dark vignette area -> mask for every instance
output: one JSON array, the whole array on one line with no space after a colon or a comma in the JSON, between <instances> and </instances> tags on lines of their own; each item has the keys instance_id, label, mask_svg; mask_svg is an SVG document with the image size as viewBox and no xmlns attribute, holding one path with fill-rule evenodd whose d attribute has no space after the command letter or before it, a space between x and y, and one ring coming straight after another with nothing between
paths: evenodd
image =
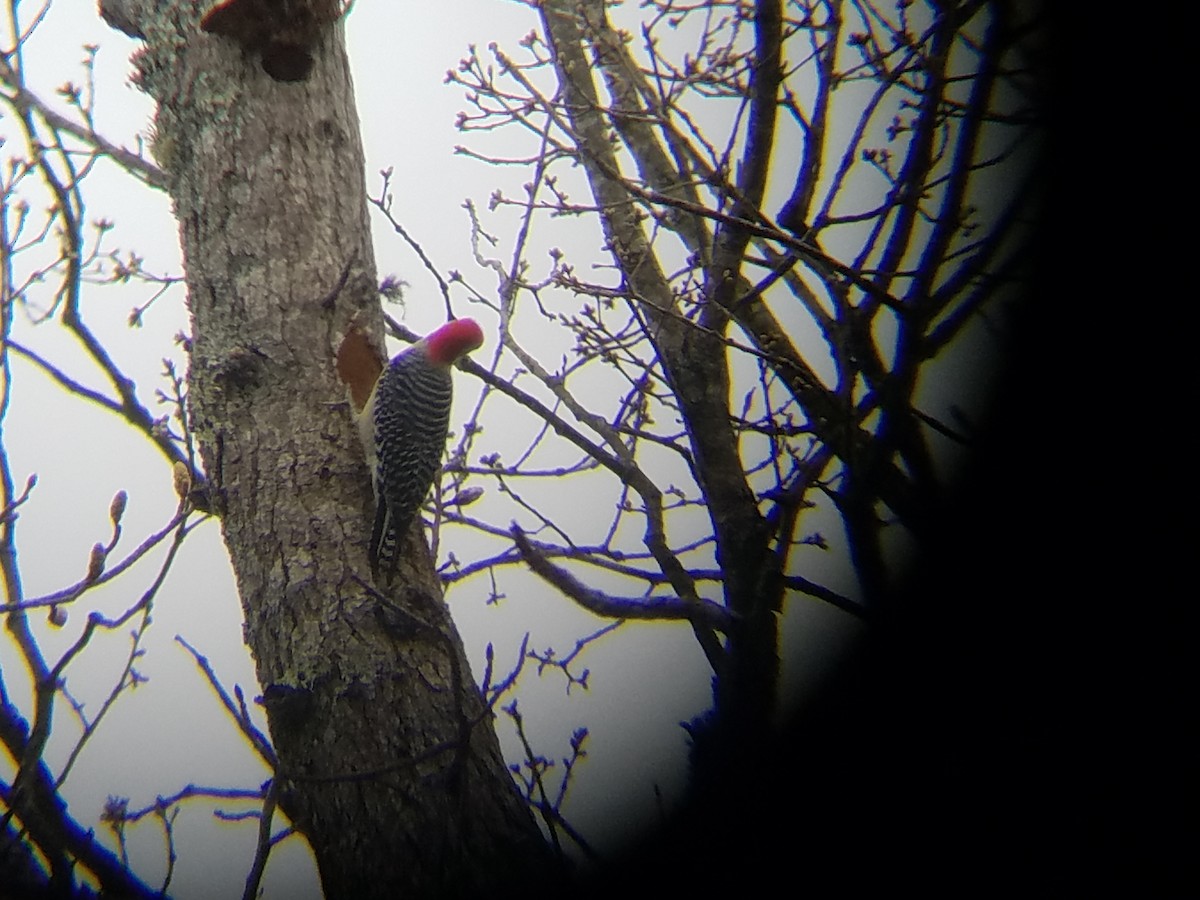
<instances>
[{"instance_id":1,"label":"dark vignette area","mask_svg":"<svg viewBox=\"0 0 1200 900\"><path fill-rule=\"evenodd\" d=\"M1111 305L1126 288L1105 250L1112 208L1081 143L1102 99L1078 73L1077 22L1054 21L1054 55L1044 89L1050 131L1037 277L1017 315L1018 333L977 453L915 571L827 691L763 752L758 772L732 772L718 793L695 798L684 812L590 882L599 896L626 889L688 891L837 890L910 888L938 893L1018 890L1031 895L1065 895L1092 886L1164 889L1182 872L1184 790L1174 732L1185 715L1166 708L1183 688L1170 674L1163 624L1146 604L1158 572L1141 571L1137 580L1124 576L1127 565L1152 567L1132 524L1114 436L1105 430L1132 364L1134 336L1116 342L1100 335Z\"/></svg>"}]
</instances>

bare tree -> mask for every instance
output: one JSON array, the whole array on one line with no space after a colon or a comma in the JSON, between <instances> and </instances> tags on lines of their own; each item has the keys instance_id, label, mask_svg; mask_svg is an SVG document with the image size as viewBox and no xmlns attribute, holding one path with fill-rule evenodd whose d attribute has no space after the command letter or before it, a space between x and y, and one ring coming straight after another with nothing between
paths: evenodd
<instances>
[{"instance_id":1,"label":"bare tree","mask_svg":"<svg viewBox=\"0 0 1200 900\"><path fill-rule=\"evenodd\" d=\"M237 724L275 775L259 792L260 848L246 888L252 894L270 846L276 805L313 847L327 896L476 894L521 883L587 841L562 816L563 795L587 735L577 731L558 787L526 738L516 703L505 707L527 751L513 783L490 720L520 672L475 680L441 595L454 585L488 579L497 598L526 569L604 621L567 657L522 646L519 657L587 686L576 656L594 639L640 620L673 620L691 629L713 673L713 709L689 724L695 790L714 789L753 761L779 714L779 620L793 604L815 600L869 621L944 505L954 463L972 444L970 369L955 356L1004 326L1004 305L1021 295L1037 209L1039 131L1036 84L1045 34L1036 3L652 1L630 11L595 0L546 0L530 6L539 23L516 51L472 49L447 79L468 88L462 153L523 172L518 195L498 188L485 211L466 204L475 270L447 269L424 253L415 226L395 214L388 172L374 198L363 189L363 155L336 3L296 4L292 23L252 0L210 4L104 0L105 19L145 43L136 58L137 85L157 101L153 163L96 135L86 89L64 88L79 116L63 118L25 87L19 31L0 65L0 82L27 151L5 174L3 363L18 353L72 392L121 416L155 442L175 469L179 513L118 567L110 564L125 501L113 500L111 540L97 545L83 581L51 597L24 598L15 559L14 514L27 497L4 471L0 541L8 624L35 682L37 702L27 724L5 697L0 729L16 774L6 785L0 871L40 884L33 847L50 863L52 884L69 891L79 867L111 894L154 893L68 816L56 796L70 768L53 775L42 756L65 671L95 631L149 616L153 591L115 620L93 615L77 643L53 665L44 660L26 617L45 606L53 617L165 540L177 547L199 516L219 516L234 568L270 726L269 741L193 650ZM379 353L385 328L370 240L369 205L421 254L451 316L469 304L489 311L501 337L491 359L461 365L482 387L428 504L431 545L414 531L394 587L369 578L370 487L334 363L339 346L357 327ZM171 198L180 229L191 323L187 379L167 371L173 419L155 419L81 319L79 299L89 271L154 281L135 261L104 257L103 228L89 241L80 185L102 156ZM12 311L43 277L60 279L52 310L110 378L110 393L91 390L41 354L8 340ZM21 281L10 262L57 228L63 249ZM51 213L39 227L16 199L20 182L36 178L51 196ZM149 815L168 820L186 790L145 811L107 810L114 831ZM851 589L827 582L825 557L842 555L855 573ZM488 149L497 131L527 143L523 153L500 156ZM508 241L491 236L488 216L516 223ZM114 697L136 680L137 639ZM385 327L406 342L418 337L390 318ZM81 747L104 715L83 721ZM587 515L563 496L589 497Z\"/></svg>"},{"instance_id":2,"label":"bare tree","mask_svg":"<svg viewBox=\"0 0 1200 900\"><path fill-rule=\"evenodd\" d=\"M503 345L530 386L519 400L582 453L573 468L535 470L529 462L547 430L511 464L489 455L478 471L523 505L538 539L515 533L516 549L487 562L523 561L577 602L606 618L674 618L690 622L714 669L712 716L694 725L696 775L719 779L739 754L753 754L771 724L778 685L778 614L801 593L866 617L883 601L905 557L897 532L919 542L945 502L947 449L971 445L961 397L932 397L931 380L972 377L970 370L942 362L973 324L1002 321L1002 303L1018 296L1033 237L1037 176L1036 68L1041 24L1031 11L1011 4L652 3L624 28L603 2L539 3L540 31L529 34L518 57L493 46L491 64L473 51L449 77L469 88L473 109L459 118L464 132L524 129L530 150L523 159L486 159L529 169L524 196L493 195L491 203L522 210L522 228L507 265L494 260ZM609 474L614 511L599 541L577 535L541 503L521 501L510 484L596 470ZM608 261L599 280L552 246L544 272L534 274L528 245L539 223L550 217L601 227ZM836 510L859 584L852 597L810 576L815 559L839 539L809 525L824 504ZM574 337L571 359L551 370L525 348L514 321L531 306ZM587 587L588 573L621 573L643 596L621 597ZM612 369L621 393L602 406L585 391L593 369ZM650 469L660 454L678 461L667 482ZM765 208L771 181L788 184L775 211ZM466 457L476 431L468 429L460 454ZM582 580L553 560L569 559Z\"/></svg>"}]
</instances>

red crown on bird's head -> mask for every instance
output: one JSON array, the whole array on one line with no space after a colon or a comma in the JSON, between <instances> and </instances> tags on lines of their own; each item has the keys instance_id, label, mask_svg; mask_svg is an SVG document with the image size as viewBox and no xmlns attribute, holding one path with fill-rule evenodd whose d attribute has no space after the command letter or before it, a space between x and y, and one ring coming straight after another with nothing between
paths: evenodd
<instances>
[{"instance_id":1,"label":"red crown on bird's head","mask_svg":"<svg viewBox=\"0 0 1200 900\"><path fill-rule=\"evenodd\" d=\"M432 362L444 365L451 365L462 356L480 347L484 341L483 331L476 321L470 318L462 318L450 321L425 337L423 341L427 355Z\"/></svg>"}]
</instances>

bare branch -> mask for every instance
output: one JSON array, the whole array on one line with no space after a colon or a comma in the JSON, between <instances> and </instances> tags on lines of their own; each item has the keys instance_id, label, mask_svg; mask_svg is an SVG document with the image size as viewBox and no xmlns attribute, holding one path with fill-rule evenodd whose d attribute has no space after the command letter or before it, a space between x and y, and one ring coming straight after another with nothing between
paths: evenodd
<instances>
[{"instance_id":1,"label":"bare branch","mask_svg":"<svg viewBox=\"0 0 1200 900\"><path fill-rule=\"evenodd\" d=\"M210 686L243 735L248 740L264 763L273 771L277 768L278 761L268 738L254 724L249 715L244 703L235 704L220 682L206 657L180 636L176 635L175 640L191 654L197 665L204 674ZM235 688L240 700L241 694L240 687Z\"/></svg>"},{"instance_id":2,"label":"bare branch","mask_svg":"<svg viewBox=\"0 0 1200 900\"><path fill-rule=\"evenodd\" d=\"M259 887L270 851L274 845L271 835L271 827L278 796L277 783L273 778L266 789L260 818L257 844L253 863L246 879L246 884L242 900L255 900L259 895Z\"/></svg>"},{"instance_id":3,"label":"bare branch","mask_svg":"<svg viewBox=\"0 0 1200 900\"><path fill-rule=\"evenodd\" d=\"M597 615L607 618L626 619L699 621L708 627L727 632L732 628L733 618L724 607L701 598L691 601L672 597L624 598L612 597L586 586L564 569L551 563L535 549L521 529L514 524L510 532L523 559L532 570L584 608Z\"/></svg>"},{"instance_id":4,"label":"bare branch","mask_svg":"<svg viewBox=\"0 0 1200 900\"><path fill-rule=\"evenodd\" d=\"M113 143L92 130L90 126L76 123L59 114L23 85L23 79L4 58L0 55L0 83L11 92L4 97L16 110L25 115L35 113L52 130L64 132L82 141L100 155L107 156L136 179L155 189L166 190L168 181L162 170L145 158Z\"/></svg>"}]
</instances>

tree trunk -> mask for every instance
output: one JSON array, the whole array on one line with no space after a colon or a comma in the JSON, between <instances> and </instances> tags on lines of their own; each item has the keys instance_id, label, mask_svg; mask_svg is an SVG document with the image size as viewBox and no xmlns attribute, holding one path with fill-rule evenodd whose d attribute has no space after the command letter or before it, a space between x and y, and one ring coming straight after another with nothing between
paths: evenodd
<instances>
[{"instance_id":1,"label":"tree trunk","mask_svg":"<svg viewBox=\"0 0 1200 900\"><path fill-rule=\"evenodd\" d=\"M708 654L715 667L713 712L692 724L692 786L706 791L718 786L735 788L727 773L757 758L770 730L778 679L778 633L776 617L784 588L775 557L769 552L770 528L758 512L756 498L748 483L729 414L730 374L722 336L728 321L716 293L723 280L737 281L746 241L741 239L704 286L708 303L697 328L685 318L643 226L646 216L621 178L620 160L612 144L612 122L622 120L606 112L597 81L603 71L610 92L625 99L637 95L613 83L624 74L619 57L621 42L607 24L603 0L544 0L539 9L555 61L565 116L570 122L606 237L637 313L643 315L687 432L693 456L695 475L704 492L716 542L715 553L724 578L725 605L738 616L724 646ZM666 158L651 133L631 135L626 144L644 172L659 170L650 160ZM678 226L685 235L697 235L694 251L702 259L714 250L705 223L698 221ZM651 120L645 110L631 108L632 118L643 123ZM678 185L689 181L683 172L671 179Z\"/></svg>"},{"instance_id":2,"label":"tree trunk","mask_svg":"<svg viewBox=\"0 0 1200 900\"><path fill-rule=\"evenodd\" d=\"M307 81L280 82L265 74L257 54L198 27L205 8L191 1L106 0L101 9L109 21L147 41L136 59L139 85L158 101L154 153L166 172L181 233L192 320L189 400L214 508L220 514L245 613L245 636L255 659L279 764L280 805L311 843L328 897L458 896L494 892L546 862L546 845L508 772L445 604L423 536L410 534L395 589L383 597L372 589L365 551L371 511L369 478L334 364L335 350L355 315L377 337L382 333L364 185L364 159L341 25L325 28L314 49L315 67Z\"/></svg>"}]
</instances>

